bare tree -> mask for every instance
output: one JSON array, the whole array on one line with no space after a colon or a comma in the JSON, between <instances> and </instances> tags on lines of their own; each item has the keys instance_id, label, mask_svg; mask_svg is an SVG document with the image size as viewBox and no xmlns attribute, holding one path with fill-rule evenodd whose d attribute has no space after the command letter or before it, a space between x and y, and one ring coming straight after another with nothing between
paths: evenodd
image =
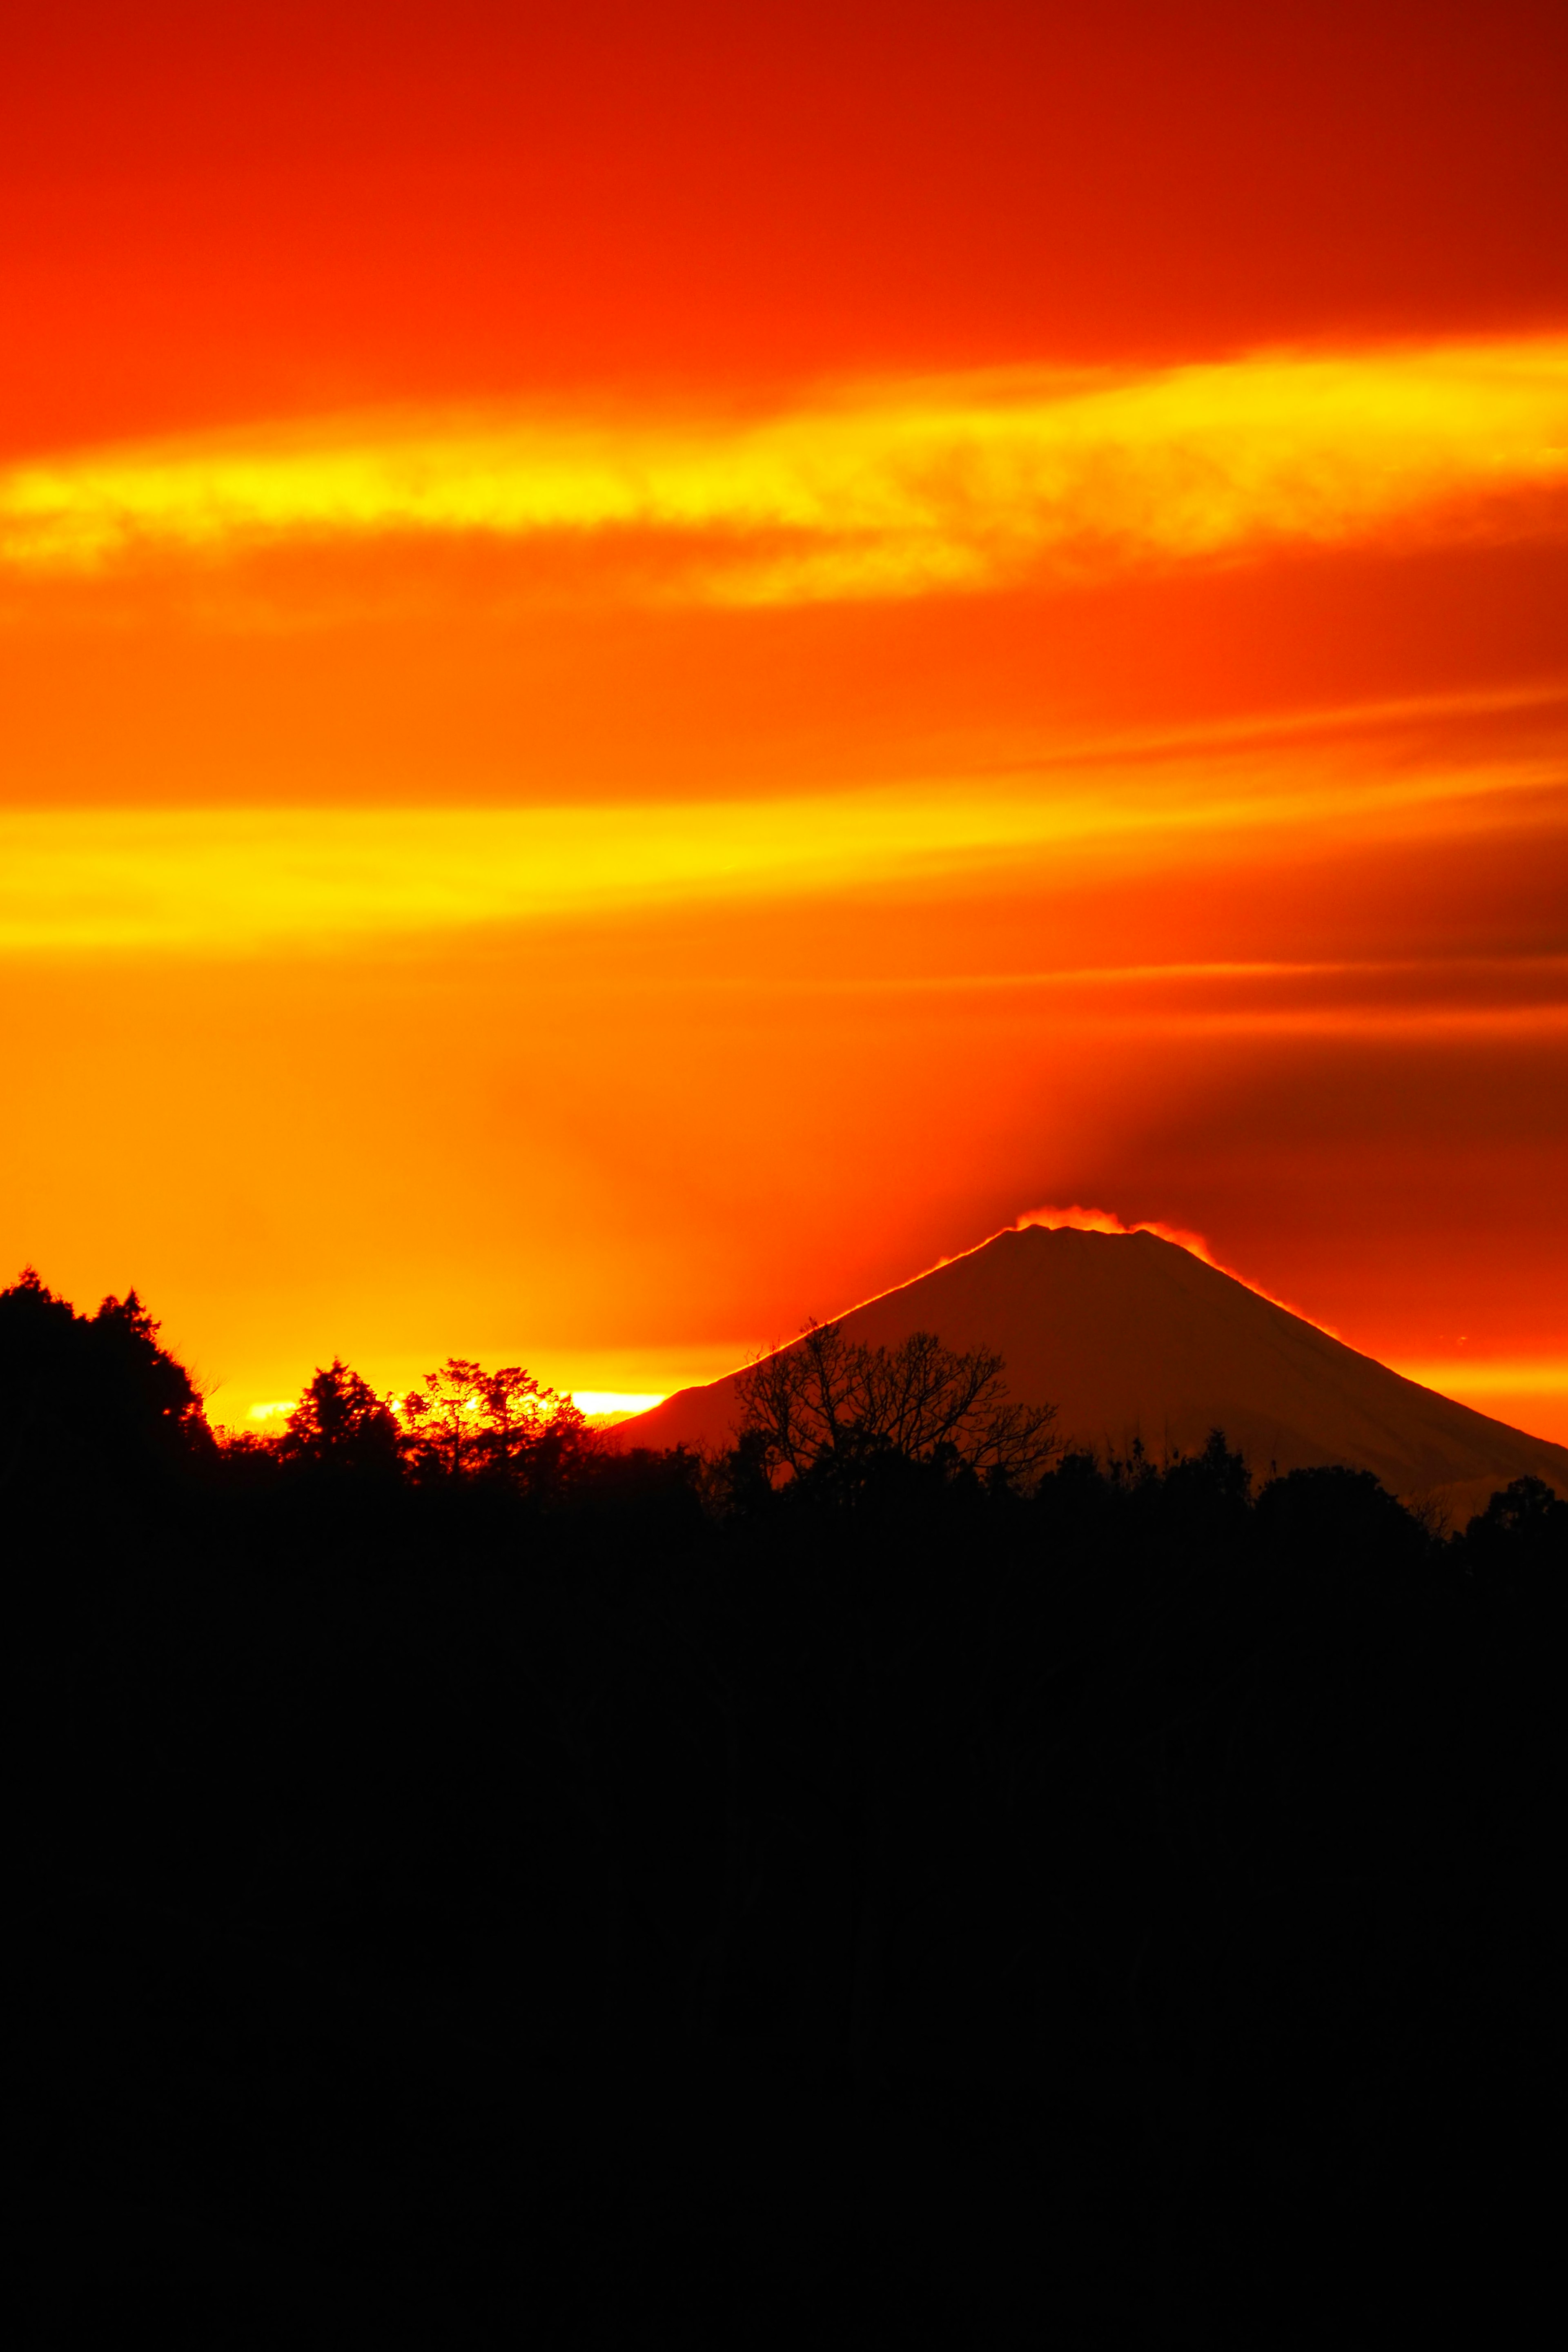
<instances>
[{"instance_id":1,"label":"bare tree","mask_svg":"<svg viewBox=\"0 0 1568 2352\"><path fill-rule=\"evenodd\" d=\"M921 1462L943 1457L979 1473L1023 1482L1037 1475L1060 1444L1052 1429L1056 1408L1008 1403L1002 1357L984 1349L962 1354L947 1349L934 1334L918 1330L894 1348L870 1348L845 1338L841 1325L810 1321L797 1341L758 1360L737 1381L740 1438L760 1443L770 1475L801 1477L820 1467L860 1468L877 1454L895 1453Z\"/></svg>"}]
</instances>

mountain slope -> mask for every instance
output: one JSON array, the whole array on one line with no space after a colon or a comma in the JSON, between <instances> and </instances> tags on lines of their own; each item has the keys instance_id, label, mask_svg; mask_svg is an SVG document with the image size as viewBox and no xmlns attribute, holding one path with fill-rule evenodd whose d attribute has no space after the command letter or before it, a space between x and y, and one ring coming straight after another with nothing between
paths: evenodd
<instances>
[{"instance_id":1,"label":"mountain slope","mask_svg":"<svg viewBox=\"0 0 1568 2352\"><path fill-rule=\"evenodd\" d=\"M1149 1233L1118 1235L1037 1227L1001 1234L976 1250L845 1314L846 1334L871 1345L892 1344L921 1328L958 1350L987 1346L1005 1357L1010 1394L1018 1401L1056 1402L1062 1435L1101 1452L1124 1452L1136 1435L1154 1456L1197 1448L1215 1425L1244 1451L1258 1474L1339 1461L1372 1470L1390 1490L1407 1496L1453 1488L1455 1503L1474 1508L1491 1488L1523 1474L1540 1475L1568 1496L1568 1450L1525 1434L1405 1379L1177 1246ZM722 1446L730 1443L736 1412L733 1375L679 1393L616 1431L624 1444Z\"/></svg>"}]
</instances>

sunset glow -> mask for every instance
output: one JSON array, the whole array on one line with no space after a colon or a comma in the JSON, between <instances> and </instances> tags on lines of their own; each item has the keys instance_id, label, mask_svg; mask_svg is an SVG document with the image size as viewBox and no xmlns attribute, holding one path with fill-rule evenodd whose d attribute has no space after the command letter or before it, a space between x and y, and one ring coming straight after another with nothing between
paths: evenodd
<instances>
[{"instance_id":1,"label":"sunset glow","mask_svg":"<svg viewBox=\"0 0 1568 2352\"><path fill-rule=\"evenodd\" d=\"M572 1401L591 1419L636 1414L649 1409L662 1401L662 1392L643 1392L583 1389L573 1391Z\"/></svg>"},{"instance_id":2,"label":"sunset glow","mask_svg":"<svg viewBox=\"0 0 1568 2352\"><path fill-rule=\"evenodd\" d=\"M453 1354L530 1368L595 1414L631 1412L1031 1215L1170 1234L1411 1377L1568 1440L1568 234L1550 11L1273 36L1223 11L1132 11L1101 26L990 0L973 12L596 10L558 24L465 0L450 27L331 5L225 25L91 5L19 35L0 92L0 999L7 1051L0 1221L5 1251L83 1300L138 1285L227 1425L274 1430L313 1367L342 1354L384 1394Z\"/></svg>"},{"instance_id":3,"label":"sunset glow","mask_svg":"<svg viewBox=\"0 0 1568 2352\"><path fill-rule=\"evenodd\" d=\"M58 0L7 11L0 58L0 1535L20 1664L19 2107L37 2344L426 2347L853 2343L1531 2342L1552 2249L1540 2153L1563 1988L1550 1955L1568 1515L1568 0Z\"/></svg>"}]
</instances>

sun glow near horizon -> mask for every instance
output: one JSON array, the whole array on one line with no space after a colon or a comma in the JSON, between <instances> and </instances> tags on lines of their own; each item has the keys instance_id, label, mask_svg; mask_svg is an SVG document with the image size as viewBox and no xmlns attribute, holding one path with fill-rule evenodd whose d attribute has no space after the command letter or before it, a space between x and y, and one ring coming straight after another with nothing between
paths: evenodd
<instances>
[{"instance_id":1,"label":"sun glow near horizon","mask_svg":"<svg viewBox=\"0 0 1568 2352\"><path fill-rule=\"evenodd\" d=\"M584 1388L561 1391L564 1401L575 1405L591 1422L634 1415L647 1411L664 1401L667 1391L640 1391ZM259 1400L242 1408L241 1425L254 1425L260 1433L270 1434L281 1428L300 1400L297 1397ZM385 1401L395 1411L402 1405L405 1391L389 1391Z\"/></svg>"}]
</instances>

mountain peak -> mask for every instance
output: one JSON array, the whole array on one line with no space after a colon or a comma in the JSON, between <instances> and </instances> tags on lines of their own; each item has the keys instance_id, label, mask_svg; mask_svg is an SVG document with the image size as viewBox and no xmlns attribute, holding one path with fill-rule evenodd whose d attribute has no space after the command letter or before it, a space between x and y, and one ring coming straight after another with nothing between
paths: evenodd
<instances>
[{"instance_id":1,"label":"mountain peak","mask_svg":"<svg viewBox=\"0 0 1568 2352\"><path fill-rule=\"evenodd\" d=\"M1524 1474L1540 1476L1568 1495L1568 1450L1527 1435L1405 1378L1157 1232L1105 1233L1065 1225L1031 1224L1009 1230L837 1318L853 1340L892 1347L917 1328L931 1331L953 1349L991 1349L1004 1357L1010 1396L1026 1403L1055 1402L1063 1438L1102 1455L1125 1454L1136 1438L1155 1459L1196 1450L1215 1426L1247 1455L1256 1475L1338 1462L1370 1470L1392 1491L1409 1496L1445 1493L1459 1517L1495 1487ZM733 1441L736 1375L676 1394L616 1432L623 1444L723 1446Z\"/></svg>"}]
</instances>

